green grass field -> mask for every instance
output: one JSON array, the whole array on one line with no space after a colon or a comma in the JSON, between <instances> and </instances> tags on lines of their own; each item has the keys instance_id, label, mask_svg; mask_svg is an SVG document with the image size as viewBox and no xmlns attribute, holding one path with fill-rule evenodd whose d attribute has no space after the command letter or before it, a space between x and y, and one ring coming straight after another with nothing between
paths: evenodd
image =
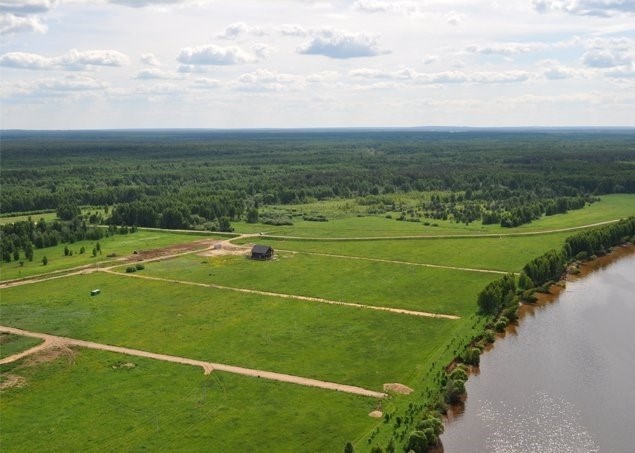
<instances>
[{"instance_id":1,"label":"green grass field","mask_svg":"<svg viewBox=\"0 0 635 453\"><path fill-rule=\"evenodd\" d=\"M24 387L2 390L2 448L3 452L50 451L340 451L344 444L370 428L375 421L366 415L377 406L375 400L342 393L278 383L219 372L206 376L197 368L98 351L81 349L71 359L65 356L33 367L20 364L1 366L2 372L23 377L26 381ZM133 368L117 367L122 363L135 363Z\"/></svg>"},{"instance_id":2,"label":"green grass field","mask_svg":"<svg viewBox=\"0 0 635 453\"><path fill-rule=\"evenodd\" d=\"M129 256L136 250L150 250L172 245L189 243L196 240L214 238L212 234L195 234L154 231L144 231L140 230L135 233L124 235L116 235L102 238L99 242L101 246L101 253L93 258L92 251L97 241L79 241L72 244L61 244L57 246L34 250L34 260L30 262L24 258L23 251L21 255L22 267L18 262L0 263L0 281L32 276L75 267L111 261L118 257ZM64 256L65 245L74 252L72 256ZM41 259L46 256L48 260L48 265L44 266ZM80 255L80 248L85 247L85 253ZM116 254L114 258L106 255Z\"/></svg>"},{"instance_id":3,"label":"green grass field","mask_svg":"<svg viewBox=\"0 0 635 453\"><path fill-rule=\"evenodd\" d=\"M495 274L471 272L407 265L282 252L274 260L266 262L251 260L243 256L227 256L206 258L195 255L189 255L170 260L147 264L143 274L157 276L165 278L216 284L226 286L314 297L379 306L394 307L437 313L468 315L474 312L475 304L474 295L490 281L501 276ZM303 278L297 278L299 271Z\"/></svg>"},{"instance_id":4,"label":"green grass field","mask_svg":"<svg viewBox=\"0 0 635 453\"><path fill-rule=\"evenodd\" d=\"M0 289L0 307L3 325L132 348L308 377L380 390L385 382L400 382L416 389L412 396L391 397L381 403L385 411L404 414L409 404L425 403L427 389L437 387L436 375L460 352L482 320L475 313L477 292L498 275L317 255L322 253L448 266L518 272L528 260L562 244L570 232L522 236L466 238L333 241L328 238L446 234L510 233L568 228L634 214L635 196L612 195L582 210L551 217L514 229L460 225L440 222L438 227L387 219L382 216L357 217L359 206L330 202L324 209L335 219L325 223L298 221L291 228L237 223L237 231L324 238L320 240L248 238L237 242L270 244L277 250L277 259L260 263L237 256L204 257L194 254L148 263L135 276L148 276L400 308L460 315L461 320L442 320L136 278L121 271L119 275L95 273ZM385 424L366 415L379 404L374 399L217 372L205 377L199 368L82 349L71 358L63 355L52 361L35 364L28 359L1 367L3 383L11 375L21 376L26 384L2 390L2 451L183 450L238 451L342 451L346 441L354 441L356 451L369 451L375 431L384 446L393 433L393 422ZM102 256L91 258L92 242L72 244L73 257L63 257L63 246L35 251L34 263L1 265L3 280L76 267L107 259L106 254L129 255L135 250L149 250L215 236L147 231L101 239ZM6 356L37 344L39 340L3 335L0 355ZM292 208L317 211L321 203ZM122 361L135 363L133 368L117 367ZM98 288L102 294L91 298L90 290ZM43 254L50 260L47 266L40 265ZM82 245L88 249L84 256L77 253Z\"/></svg>"},{"instance_id":5,"label":"green grass field","mask_svg":"<svg viewBox=\"0 0 635 453\"><path fill-rule=\"evenodd\" d=\"M387 239L360 241L314 241L249 238L237 241L235 243L248 243L256 241L272 246L275 250L290 250L304 252L320 253L404 261L408 262L512 272L518 272L526 262L550 249L561 246L565 238L571 234L565 232L531 236L510 236L475 238L419 239L409 239L391 240Z\"/></svg>"},{"instance_id":6,"label":"green grass field","mask_svg":"<svg viewBox=\"0 0 635 453\"><path fill-rule=\"evenodd\" d=\"M291 374L378 389L386 382L409 382L413 375L413 366L424 361L426 356L442 345L457 326L456 322L269 297L137 279L123 275L92 274L77 276L2 290L3 323L20 328L150 351ZM100 296L91 297L89 293L92 288L101 288Z\"/></svg>"},{"instance_id":7,"label":"green grass field","mask_svg":"<svg viewBox=\"0 0 635 453\"><path fill-rule=\"evenodd\" d=\"M0 359L16 354L38 345L38 344L42 343L42 340L35 338L3 333L0 333Z\"/></svg>"},{"instance_id":8,"label":"green grass field","mask_svg":"<svg viewBox=\"0 0 635 453\"><path fill-rule=\"evenodd\" d=\"M325 238L332 237L383 237L388 236L464 234L508 234L517 232L542 231L580 226L629 216L635 214L635 194L614 194L602 196L600 201L587 206L583 209L551 216L544 216L537 221L514 228L503 228L498 225L483 225L479 222L474 222L468 225L447 221L431 219L421 219L432 224L427 226L420 222L409 222L386 218L382 215L363 215L353 200L329 201L304 205L296 205L280 207L298 212L321 212L320 207L324 204L324 211L330 219L328 222L303 221L301 217L294 217L292 226L277 226L258 224L234 223L236 232L262 232L272 235L278 235ZM396 218L400 213L390 214ZM362 216L356 218L355 213ZM438 226L431 226L434 222Z\"/></svg>"}]
</instances>

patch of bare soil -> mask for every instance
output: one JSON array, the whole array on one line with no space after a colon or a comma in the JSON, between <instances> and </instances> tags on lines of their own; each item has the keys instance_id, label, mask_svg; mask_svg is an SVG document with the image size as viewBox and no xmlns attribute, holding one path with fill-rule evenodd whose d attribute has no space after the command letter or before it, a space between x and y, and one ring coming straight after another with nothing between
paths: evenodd
<instances>
[{"instance_id":1,"label":"patch of bare soil","mask_svg":"<svg viewBox=\"0 0 635 453\"><path fill-rule=\"evenodd\" d=\"M26 379L23 377L15 374L5 373L2 377L0 381L0 390L4 390L4 389L24 387L26 384Z\"/></svg>"},{"instance_id":2,"label":"patch of bare soil","mask_svg":"<svg viewBox=\"0 0 635 453\"><path fill-rule=\"evenodd\" d=\"M413 389L399 383L385 383L383 386L384 391L389 391L400 394L409 394L413 392Z\"/></svg>"},{"instance_id":3,"label":"patch of bare soil","mask_svg":"<svg viewBox=\"0 0 635 453\"><path fill-rule=\"evenodd\" d=\"M134 363L130 362L117 362L112 365L113 370L114 369L131 369L136 367L136 365Z\"/></svg>"},{"instance_id":4,"label":"patch of bare soil","mask_svg":"<svg viewBox=\"0 0 635 453\"><path fill-rule=\"evenodd\" d=\"M46 348L31 355L25 360L23 366L34 366L42 363L46 363L54 361L61 357L66 357L69 364L73 364L76 351L67 345L59 344L55 344L50 347Z\"/></svg>"},{"instance_id":5,"label":"patch of bare soil","mask_svg":"<svg viewBox=\"0 0 635 453\"><path fill-rule=\"evenodd\" d=\"M249 255L250 247L239 246L225 242L214 244L212 248L204 251L198 254L198 256L207 257L221 256L234 255Z\"/></svg>"},{"instance_id":6,"label":"patch of bare soil","mask_svg":"<svg viewBox=\"0 0 635 453\"><path fill-rule=\"evenodd\" d=\"M383 416L383 412L379 410L375 410L371 412L368 415L373 418L380 418Z\"/></svg>"},{"instance_id":7,"label":"patch of bare soil","mask_svg":"<svg viewBox=\"0 0 635 453\"><path fill-rule=\"evenodd\" d=\"M194 251L206 246L211 246L215 242L208 239L203 239L184 244L180 244L149 250L139 250L133 251L131 256L127 257L129 261L142 261L156 258L166 256Z\"/></svg>"}]
</instances>

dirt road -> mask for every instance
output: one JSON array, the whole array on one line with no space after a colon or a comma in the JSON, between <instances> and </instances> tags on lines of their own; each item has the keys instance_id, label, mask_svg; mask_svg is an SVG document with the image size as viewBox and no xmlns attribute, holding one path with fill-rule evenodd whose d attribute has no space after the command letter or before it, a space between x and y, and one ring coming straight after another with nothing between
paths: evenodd
<instances>
[{"instance_id":1,"label":"dirt road","mask_svg":"<svg viewBox=\"0 0 635 453\"><path fill-rule=\"evenodd\" d=\"M414 266L455 270L470 272L487 273L500 274L505 275L511 272L497 270L483 269L460 267L444 265L440 265L425 263L420 263L404 261L374 258L335 254L314 252L309 252L289 250L285 250L277 249L281 252L285 252L309 255L321 256L348 259L394 264Z\"/></svg>"},{"instance_id":2,"label":"dirt road","mask_svg":"<svg viewBox=\"0 0 635 453\"><path fill-rule=\"evenodd\" d=\"M262 370L252 369L224 364L202 361L183 357L161 354L123 347L109 345L35 332L4 326L0 326L0 332L15 334L43 339L44 343L21 353L10 356L0 360L0 364L10 363L47 348L57 346L74 346L111 352L194 366L201 367L205 374L209 374L215 370L247 376L312 387L377 398L387 397L386 393L370 390L360 387L307 378Z\"/></svg>"}]
</instances>

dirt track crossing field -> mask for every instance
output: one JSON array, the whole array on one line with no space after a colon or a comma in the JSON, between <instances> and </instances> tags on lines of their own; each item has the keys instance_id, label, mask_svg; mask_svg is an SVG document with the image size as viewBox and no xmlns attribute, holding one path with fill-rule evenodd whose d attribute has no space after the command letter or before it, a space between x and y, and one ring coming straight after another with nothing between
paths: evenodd
<instances>
[{"instance_id":1,"label":"dirt track crossing field","mask_svg":"<svg viewBox=\"0 0 635 453\"><path fill-rule=\"evenodd\" d=\"M128 348L97 343L24 330L0 325L0 332L33 337L43 339L44 343L22 352L0 360L0 364L10 363L48 348L56 346L76 346L84 348L94 349L176 363L201 367L205 374L209 374L215 370L247 376L306 386L376 398L386 398L386 393L371 390L360 387L336 383L274 372L246 368L223 364L202 361L189 358L168 355Z\"/></svg>"},{"instance_id":2,"label":"dirt track crossing field","mask_svg":"<svg viewBox=\"0 0 635 453\"><path fill-rule=\"evenodd\" d=\"M178 280L134 274L126 274L104 269L103 271L111 274L125 277L136 278L195 286L219 289L259 295L275 297L327 304L382 311L413 316L454 320L460 319L459 316L444 314L433 313L404 309L367 305L350 302L337 301L314 297L287 294L224 286L220 285Z\"/></svg>"}]
</instances>

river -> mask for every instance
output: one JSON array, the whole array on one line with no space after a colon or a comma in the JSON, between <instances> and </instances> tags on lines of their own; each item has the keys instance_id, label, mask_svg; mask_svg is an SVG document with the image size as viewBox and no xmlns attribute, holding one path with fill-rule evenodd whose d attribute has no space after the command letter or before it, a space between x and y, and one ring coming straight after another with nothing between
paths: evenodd
<instances>
[{"instance_id":1,"label":"river","mask_svg":"<svg viewBox=\"0 0 635 453\"><path fill-rule=\"evenodd\" d=\"M632 249L624 256L607 264L597 263L598 269L579 279L569 282L553 303L523 310L519 327L507 333L504 339L497 339L494 348L482 354L479 373L469 377L466 387L468 395L463 412L446 424L445 432L441 437L445 453L486 452L506 453L517 452L565 453L570 452L635 452L635 295L635 256Z\"/></svg>"}]
</instances>

